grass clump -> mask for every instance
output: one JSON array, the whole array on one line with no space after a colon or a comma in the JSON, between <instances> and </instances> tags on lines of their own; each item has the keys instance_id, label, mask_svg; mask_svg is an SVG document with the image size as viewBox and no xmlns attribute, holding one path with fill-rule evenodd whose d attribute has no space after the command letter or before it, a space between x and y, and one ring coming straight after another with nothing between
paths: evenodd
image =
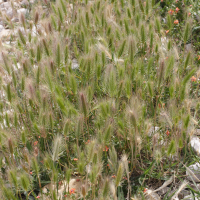
<instances>
[{"instance_id":1,"label":"grass clump","mask_svg":"<svg viewBox=\"0 0 200 200\"><path fill-rule=\"evenodd\" d=\"M197 47L198 40L190 33L196 25L192 12L188 16L189 3L185 3L185 9L181 8L178 1L175 3L171 1L165 2L135 0L125 1L107 0L81 1L60 0L43 5L39 1L31 11L31 21L21 15L21 21L24 31L20 28L14 37L17 42L14 51L8 55L2 53L4 73L12 78L1 81L2 100L0 105L1 111L1 130L0 139L1 160L5 160L1 167L1 171L8 172L1 179L3 199L27 199L47 196L51 199L118 199L145 198L143 191L145 187L160 187L163 182L175 174L176 178L175 185L178 180L183 180L185 169L181 163L189 163L198 159L188 146L189 139L199 126L200 112L198 103L200 96L199 78L200 74L198 68L199 63ZM71 188L72 177L76 177L76 183L80 182L82 186ZM47 184L51 185L48 193L44 193L43 188ZM188 51L186 47L189 42L196 47ZM9 190L5 189L8 181L12 186ZM13 70L14 66L19 66L19 70ZM165 199L171 197L167 194Z\"/></svg>"}]
</instances>

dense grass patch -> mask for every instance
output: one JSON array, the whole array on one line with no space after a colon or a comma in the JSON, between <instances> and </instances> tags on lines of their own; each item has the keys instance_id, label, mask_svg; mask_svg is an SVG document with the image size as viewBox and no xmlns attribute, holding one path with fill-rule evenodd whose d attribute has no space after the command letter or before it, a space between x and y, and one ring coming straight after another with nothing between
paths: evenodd
<instances>
[{"instance_id":1,"label":"dense grass patch","mask_svg":"<svg viewBox=\"0 0 200 200\"><path fill-rule=\"evenodd\" d=\"M0 103L1 125L0 143L1 147L1 176L2 199L27 199L43 197L41 193L42 187L51 182L55 187L49 191L49 198L54 199L59 199L58 189L61 181L69 183L71 175L79 177L82 184L80 188L73 191L64 190L63 199L107 199L144 198L143 191L145 187L157 189L174 174L176 178L174 184L185 179L185 168L183 164L188 164L199 160L188 145L190 138L199 126L200 110L199 98L200 94L200 85L199 54L198 23L195 19L199 7L198 2L186 1L160 1L162 2L135 0L110 0L79 1L59 0L55 2L38 3L32 7L30 19L21 15L21 27L16 35L10 39L16 41L15 48L9 55L3 54L3 70L9 79L1 81L2 98ZM170 194L166 194L165 199L170 199ZM188 50L188 43L192 47ZM9 183L10 188L5 187Z\"/></svg>"}]
</instances>

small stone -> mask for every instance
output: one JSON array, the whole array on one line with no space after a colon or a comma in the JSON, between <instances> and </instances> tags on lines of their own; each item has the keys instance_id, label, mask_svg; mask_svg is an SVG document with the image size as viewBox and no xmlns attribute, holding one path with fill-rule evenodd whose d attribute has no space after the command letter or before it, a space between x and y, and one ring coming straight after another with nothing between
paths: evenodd
<instances>
[{"instance_id":1,"label":"small stone","mask_svg":"<svg viewBox=\"0 0 200 200\"><path fill-rule=\"evenodd\" d=\"M193 172L191 173L187 168L186 171L187 179L191 181L195 181L196 183L199 182L200 182L200 164L198 163L194 163L196 164L190 165L188 168Z\"/></svg>"},{"instance_id":2,"label":"small stone","mask_svg":"<svg viewBox=\"0 0 200 200\"><path fill-rule=\"evenodd\" d=\"M13 69L16 71L20 69L21 67L20 63L17 63L15 66L13 63Z\"/></svg>"},{"instance_id":3,"label":"small stone","mask_svg":"<svg viewBox=\"0 0 200 200\"><path fill-rule=\"evenodd\" d=\"M170 189L169 187L166 187L162 189L157 192L159 196L160 195L161 196L167 193Z\"/></svg>"},{"instance_id":4,"label":"small stone","mask_svg":"<svg viewBox=\"0 0 200 200\"><path fill-rule=\"evenodd\" d=\"M194 184L196 185L192 184L190 185L192 189L193 188L195 190L200 190L200 184Z\"/></svg>"},{"instance_id":5,"label":"small stone","mask_svg":"<svg viewBox=\"0 0 200 200\"><path fill-rule=\"evenodd\" d=\"M149 138L150 137L154 135L154 133L158 132L160 128L160 127L155 126L154 128L153 126L149 129L148 134Z\"/></svg>"},{"instance_id":6,"label":"small stone","mask_svg":"<svg viewBox=\"0 0 200 200\"><path fill-rule=\"evenodd\" d=\"M7 9L11 7L11 4L9 2L5 2L3 3L2 3L0 7L3 8L7 8Z\"/></svg>"},{"instance_id":7,"label":"small stone","mask_svg":"<svg viewBox=\"0 0 200 200\"><path fill-rule=\"evenodd\" d=\"M164 23L165 25L166 23L166 18L162 18L162 19Z\"/></svg>"},{"instance_id":8,"label":"small stone","mask_svg":"<svg viewBox=\"0 0 200 200\"><path fill-rule=\"evenodd\" d=\"M185 196L183 200L200 200L198 198L193 196L194 195L187 195L189 196Z\"/></svg>"},{"instance_id":9,"label":"small stone","mask_svg":"<svg viewBox=\"0 0 200 200\"><path fill-rule=\"evenodd\" d=\"M23 6L28 6L29 4L30 3L26 0L23 0L20 4Z\"/></svg>"},{"instance_id":10,"label":"small stone","mask_svg":"<svg viewBox=\"0 0 200 200\"><path fill-rule=\"evenodd\" d=\"M19 22L19 19L16 17L15 17L10 21L15 22Z\"/></svg>"},{"instance_id":11,"label":"small stone","mask_svg":"<svg viewBox=\"0 0 200 200\"><path fill-rule=\"evenodd\" d=\"M200 135L200 129L196 129L194 134L196 135Z\"/></svg>"},{"instance_id":12,"label":"small stone","mask_svg":"<svg viewBox=\"0 0 200 200\"><path fill-rule=\"evenodd\" d=\"M22 14L27 15L25 14L29 11L28 10L24 8L20 8L22 9L17 10L17 12L19 15Z\"/></svg>"},{"instance_id":13,"label":"small stone","mask_svg":"<svg viewBox=\"0 0 200 200\"><path fill-rule=\"evenodd\" d=\"M177 197L175 197L171 200L179 200L179 198Z\"/></svg>"},{"instance_id":14,"label":"small stone","mask_svg":"<svg viewBox=\"0 0 200 200\"><path fill-rule=\"evenodd\" d=\"M33 4L34 4L36 0L30 0L30 3Z\"/></svg>"},{"instance_id":15,"label":"small stone","mask_svg":"<svg viewBox=\"0 0 200 200\"><path fill-rule=\"evenodd\" d=\"M193 136L190 142L190 144L193 149L197 155L200 155L200 140L196 135L194 138Z\"/></svg>"},{"instance_id":16,"label":"small stone","mask_svg":"<svg viewBox=\"0 0 200 200\"><path fill-rule=\"evenodd\" d=\"M20 4L16 2L13 3L15 8L20 8Z\"/></svg>"},{"instance_id":17,"label":"small stone","mask_svg":"<svg viewBox=\"0 0 200 200\"><path fill-rule=\"evenodd\" d=\"M5 8L1 8L2 15L3 14L8 10Z\"/></svg>"},{"instance_id":18,"label":"small stone","mask_svg":"<svg viewBox=\"0 0 200 200\"><path fill-rule=\"evenodd\" d=\"M0 91L0 96L1 98L5 98L6 95L5 91L1 90ZM4 164L5 164L5 163L4 162Z\"/></svg>"},{"instance_id":19,"label":"small stone","mask_svg":"<svg viewBox=\"0 0 200 200\"><path fill-rule=\"evenodd\" d=\"M3 25L0 25L0 32L4 30L5 29Z\"/></svg>"},{"instance_id":20,"label":"small stone","mask_svg":"<svg viewBox=\"0 0 200 200\"><path fill-rule=\"evenodd\" d=\"M182 199L186 196L190 195L190 191L186 190L182 190L178 195L179 198Z\"/></svg>"},{"instance_id":21,"label":"small stone","mask_svg":"<svg viewBox=\"0 0 200 200\"><path fill-rule=\"evenodd\" d=\"M197 13L195 16L197 21L200 22L200 17Z\"/></svg>"},{"instance_id":22,"label":"small stone","mask_svg":"<svg viewBox=\"0 0 200 200\"><path fill-rule=\"evenodd\" d=\"M4 18L0 17L0 25L4 26L2 25L4 25L3 19Z\"/></svg>"},{"instance_id":23,"label":"small stone","mask_svg":"<svg viewBox=\"0 0 200 200\"><path fill-rule=\"evenodd\" d=\"M3 29L0 33L0 38L8 36L11 34L11 31L7 29Z\"/></svg>"},{"instance_id":24,"label":"small stone","mask_svg":"<svg viewBox=\"0 0 200 200\"><path fill-rule=\"evenodd\" d=\"M78 69L79 67L78 61L75 59L73 59L72 62L72 69Z\"/></svg>"},{"instance_id":25,"label":"small stone","mask_svg":"<svg viewBox=\"0 0 200 200\"><path fill-rule=\"evenodd\" d=\"M6 13L6 14L9 18L13 18L13 9L11 8L9 8Z\"/></svg>"},{"instance_id":26,"label":"small stone","mask_svg":"<svg viewBox=\"0 0 200 200\"><path fill-rule=\"evenodd\" d=\"M161 200L160 196L156 193L155 193L151 190L147 189L144 194L145 194L146 199L151 200L149 199L156 200Z\"/></svg>"},{"instance_id":27,"label":"small stone","mask_svg":"<svg viewBox=\"0 0 200 200\"><path fill-rule=\"evenodd\" d=\"M186 44L185 47L186 51L190 52L191 50L192 52L192 44L190 43L188 44Z\"/></svg>"}]
</instances>

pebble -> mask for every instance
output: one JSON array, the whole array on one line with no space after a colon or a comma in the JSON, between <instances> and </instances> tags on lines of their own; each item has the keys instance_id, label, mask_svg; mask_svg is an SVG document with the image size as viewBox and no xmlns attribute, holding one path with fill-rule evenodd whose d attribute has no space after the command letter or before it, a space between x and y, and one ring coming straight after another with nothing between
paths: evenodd
<instances>
[{"instance_id":1,"label":"pebble","mask_svg":"<svg viewBox=\"0 0 200 200\"><path fill-rule=\"evenodd\" d=\"M11 20L13 18L14 14L13 13L13 9L11 8L9 8L6 13L6 14Z\"/></svg>"},{"instance_id":2,"label":"pebble","mask_svg":"<svg viewBox=\"0 0 200 200\"><path fill-rule=\"evenodd\" d=\"M192 51L192 44L190 43L188 44L186 44L185 47L186 51L189 51L187 52Z\"/></svg>"},{"instance_id":3,"label":"pebble","mask_svg":"<svg viewBox=\"0 0 200 200\"><path fill-rule=\"evenodd\" d=\"M149 138L150 137L154 135L154 133L158 132L160 128L160 127L155 126L154 128L153 126L149 129L148 134Z\"/></svg>"},{"instance_id":4,"label":"pebble","mask_svg":"<svg viewBox=\"0 0 200 200\"><path fill-rule=\"evenodd\" d=\"M19 18L15 17L14 18L13 17L11 21L14 22L19 22Z\"/></svg>"},{"instance_id":5,"label":"pebble","mask_svg":"<svg viewBox=\"0 0 200 200\"><path fill-rule=\"evenodd\" d=\"M6 94L5 95L5 91L1 90L0 91L0 96L1 98L5 98Z\"/></svg>"},{"instance_id":6,"label":"pebble","mask_svg":"<svg viewBox=\"0 0 200 200\"><path fill-rule=\"evenodd\" d=\"M0 33L0 38L5 37L10 35L11 31L8 29L3 29Z\"/></svg>"},{"instance_id":7,"label":"pebble","mask_svg":"<svg viewBox=\"0 0 200 200\"><path fill-rule=\"evenodd\" d=\"M178 196L181 200L182 199L186 196L190 195L191 194L189 190L182 190L179 194Z\"/></svg>"},{"instance_id":8,"label":"pebble","mask_svg":"<svg viewBox=\"0 0 200 200\"><path fill-rule=\"evenodd\" d=\"M4 25L3 19L4 18L0 17L0 25Z\"/></svg>"},{"instance_id":9,"label":"pebble","mask_svg":"<svg viewBox=\"0 0 200 200\"><path fill-rule=\"evenodd\" d=\"M72 69L78 69L79 67L78 61L75 59L73 59L72 62Z\"/></svg>"},{"instance_id":10,"label":"pebble","mask_svg":"<svg viewBox=\"0 0 200 200\"><path fill-rule=\"evenodd\" d=\"M26 0L23 0L20 4L23 6L28 6L29 4L30 3Z\"/></svg>"},{"instance_id":11,"label":"pebble","mask_svg":"<svg viewBox=\"0 0 200 200\"><path fill-rule=\"evenodd\" d=\"M190 142L190 144L193 149L197 155L200 155L200 139L196 136L192 137L192 138Z\"/></svg>"},{"instance_id":12,"label":"pebble","mask_svg":"<svg viewBox=\"0 0 200 200\"><path fill-rule=\"evenodd\" d=\"M30 3L33 4L34 4L36 0L30 0Z\"/></svg>"},{"instance_id":13,"label":"pebble","mask_svg":"<svg viewBox=\"0 0 200 200\"><path fill-rule=\"evenodd\" d=\"M195 16L197 21L200 22L200 17L197 13Z\"/></svg>"},{"instance_id":14,"label":"pebble","mask_svg":"<svg viewBox=\"0 0 200 200\"><path fill-rule=\"evenodd\" d=\"M145 195L146 199L151 200L161 200L160 196L156 193L155 193L151 190L147 189L145 192Z\"/></svg>"},{"instance_id":15,"label":"pebble","mask_svg":"<svg viewBox=\"0 0 200 200\"><path fill-rule=\"evenodd\" d=\"M5 29L3 25L0 25L0 32L4 30Z\"/></svg>"},{"instance_id":16,"label":"pebble","mask_svg":"<svg viewBox=\"0 0 200 200\"><path fill-rule=\"evenodd\" d=\"M194 180L196 183L200 182L200 164L198 163L194 163L196 164L190 165L188 168L193 172L191 173L187 168L186 171L187 179L193 182Z\"/></svg>"},{"instance_id":17,"label":"pebble","mask_svg":"<svg viewBox=\"0 0 200 200\"><path fill-rule=\"evenodd\" d=\"M19 70L21 67L20 63L16 63L18 64L16 65L13 64L13 67L15 71Z\"/></svg>"},{"instance_id":18,"label":"pebble","mask_svg":"<svg viewBox=\"0 0 200 200\"><path fill-rule=\"evenodd\" d=\"M199 200L199 198L195 197L192 195L187 195L189 196L185 196L183 200Z\"/></svg>"},{"instance_id":19,"label":"pebble","mask_svg":"<svg viewBox=\"0 0 200 200\"><path fill-rule=\"evenodd\" d=\"M20 5L18 3L14 2L13 5L14 3L14 7L19 8L20 8Z\"/></svg>"},{"instance_id":20,"label":"pebble","mask_svg":"<svg viewBox=\"0 0 200 200\"><path fill-rule=\"evenodd\" d=\"M23 8L19 9L17 11L18 14L22 14L27 15L25 14L29 11L27 9Z\"/></svg>"},{"instance_id":21,"label":"pebble","mask_svg":"<svg viewBox=\"0 0 200 200\"><path fill-rule=\"evenodd\" d=\"M3 3L2 3L0 7L3 8L7 8L7 9L11 7L11 4L9 2L5 2Z\"/></svg>"},{"instance_id":22,"label":"pebble","mask_svg":"<svg viewBox=\"0 0 200 200\"><path fill-rule=\"evenodd\" d=\"M196 129L194 134L196 135L200 135L200 129Z\"/></svg>"},{"instance_id":23,"label":"pebble","mask_svg":"<svg viewBox=\"0 0 200 200\"><path fill-rule=\"evenodd\" d=\"M160 195L161 196L167 193L170 189L170 187L166 187L157 192L159 196Z\"/></svg>"}]
</instances>

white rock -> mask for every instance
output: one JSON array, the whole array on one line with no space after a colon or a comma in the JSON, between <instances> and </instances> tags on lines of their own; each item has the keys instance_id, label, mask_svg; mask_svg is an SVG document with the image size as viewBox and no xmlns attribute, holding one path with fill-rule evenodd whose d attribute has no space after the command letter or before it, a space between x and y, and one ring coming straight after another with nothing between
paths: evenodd
<instances>
[{"instance_id":1,"label":"white rock","mask_svg":"<svg viewBox=\"0 0 200 200\"><path fill-rule=\"evenodd\" d=\"M166 194L170 189L170 187L166 187L157 192L159 196L160 194L160 196Z\"/></svg>"},{"instance_id":2,"label":"white rock","mask_svg":"<svg viewBox=\"0 0 200 200\"><path fill-rule=\"evenodd\" d=\"M200 164L198 163L194 163L196 164L190 165L188 168L193 172L191 173L187 168L186 171L187 179L191 181L200 182Z\"/></svg>"},{"instance_id":3,"label":"white rock","mask_svg":"<svg viewBox=\"0 0 200 200\"><path fill-rule=\"evenodd\" d=\"M13 64L13 69L16 71L20 69L21 67L20 63L16 63L18 64L16 65Z\"/></svg>"},{"instance_id":4,"label":"white rock","mask_svg":"<svg viewBox=\"0 0 200 200\"><path fill-rule=\"evenodd\" d=\"M73 4L70 4L70 9L73 10Z\"/></svg>"},{"instance_id":5,"label":"white rock","mask_svg":"<svg viewBox=\"0 0 200 200\"><path fill-rule=\"evenodd\" d=\"M0 38L8 36L11 34L11 31L7 29L3 29L0 33Z\"/></svg>"},{"instance_id":6,"label":"white rock","mask_svg":"<svg viewBox=\"0 0 200 200\"><path fill-rule=\"evenodd\" d=\"M15 22L19 22L19 18L15 17L10 21Z\"/></svg>"},{"instance_id":7,"label":"white rock","mask_svg":"<svg viewBox=\"0 0 200 200\"><path fill-rule=\"evenodd\" d=\"M6 96L5 91L4 90L0 90L0 97L3 98Z\"/></svg>"},{"instance_id":8,"label":"white rock","mask_svg":"<svg viewBox=\"0 0 200 200\"><path fill-rule=\"evenodd\" d=\"M163 21L166 25L166 19L164 18L162 18Z\"/></svg>"},{"instance_id":9,"label":"white rock","mask_svg":"<svg viewBox=\"0 0 200 200\"><path fill-rule=\"evenodd\" d=\"M192 44L190 43L188 44L186 44L185 47L186 51L192 51Z\"/></svg>"},{"instance_id":10,"label":"white rock","mask_svg":"<svg viewBox=\"0 0 200 200\"><path fill-rule=\"evenodd\" d=\"M199 198L195 197L192 196L194 195L187 195L189 196L185 196L183 200L199 200Z\"/></svg>"},{"instance_id":11,"label":"white rock","mask_svg":"<svg viewBox=\"0 0 200 200\"><path fill-rule=\"evenodd\" d=\"M72 69L78 69L79 67L78 61L75 59L73 59L72 62Z\"/></svg>"},{"instance_id":12,"label":"white rock","mask_svg":"<svg viewBox=\"0 0 200 200\"><path fill-rule=\"evenodd\" d=\"M7 8L1 8L1 12L4 14L7 10Z\"/></svg>"},{"instance_id":13,"label":"white rock","mask_svg":"<svg viewBox=\"0 0 200 200\"><path fill-rule=\"evenodd\" d=\"M10 45L10 41L6 41L4 42L6 45Z\"/></svg>"},{"instance_id":14,"label":"white rock","mask_svg":"<svg viewBox=\"0 0 200 200\"><path fill-rule=\"evenodd\" d=\"M22 2L20 3L22 6L26 6L30 4L29 3L27 0L22 0Z\"/></svg>"},{"instance_id":15,"label":"white rock","mask_svg":"<svg viewBox=\"0 0 200 200\"><path fill-rule=\"evenodd\" d=\"M178 199L180 198L176 197L171 200L180 200Z\"/></svg>"},{"instance_id":16,"label":"white rock","mask_svg":"<svg viewBox=\"0 0 200 200\"><path fill-rule=\"evenodd\" d=\"M194 138L193 136L190 142L190 144L193 149L197 154L198 155L200 155L200 139L199 138L195 136Z\"/></svg>"},{"instance_id":17,"label":"white rock","mask_svg":"<svg viewBox=\"0 0 200 200\"><path fill-rule=\"evenodd\" d=\"M5 119L3 119L3 124L2 122L1 126L3 130L5 128L3 127L8 128L7 124Z\"/></svg>"},{"instance_id":18,"label":"white rock","mask_svg":"<svg viewBox=\"0 0 200 200\"><path fill-rule=\"evenodd\" d=\"M200 135L200 129L196 129L195 131L195 135Z\"/></svg>"},{"instance_id":19,"label":"white rock","mask_svg":"<svg viewBox=\"0 0 200 200\"><path fill-rule=\"evenodd\" d=\"M3 8L7 8L7 9L11 7L11 4L9 2L5 2L3 3L2 3L0 7Z\"/></svg>"},{"instance_id":20,"label":"white rock","mask_svg":"<svg viewBox=\"0 0 200 200\"><path fill-rule=\"evenodd\" d=\"M30 3L33 4L34 4L36 0L30 0Z\"/></svg>"},{"instance_id":21,"label":"white rock","mask_svg":"<svg viewBox=\"0 0 200 200\"><path fill-rule=\"evenodd\" d=\"M15 2L13 3L15 8L20 8L20 7L19 3Z\"/></svg>"},{"instance_id":22,"label":"white rock","mask_svg":"<svg viewBox=\"0 0 200 200\"><path fill-rule=\"evenodd\" d=\"M11 115L13 115L14 111L15 110L11 109L6 111L5 112L4 110L3 115L7 115L6 114L10 116Z\"/></svg>"},{"instance_id":23,"label":"white rock","mask_svg":"<svg viewBox=\"0 0 200 200\"><path fill-rule=\"evenodd\" d=\"M24 27L17 27L19 28L14 30L14 34L18 35L16 34L18 34L18 30L19 30L24 34L25 34L25 30Z\"/></svg>"},{"instance_id":24,"label":"white rock","mask_svg":"<svg viewBox=\"0 0 200 200\"><path fill-rule=\"evenodd\" d=\"M149 199L154 200L161 200L160 196L156 193L155 193L151 190L150 189L146 189L144 193L146 198L146 200L151 200Z\"/></svg>"},{"instance_id":25,"label":"white rock","mask_svg":"<svg viewBox=\"0 0 200 200\"><path fill-rule=\"evenodd\" d=\"M0 25L4 25L3 19L4 18L0 17Z\"/></svg>"},{"instance_id":26,"label":"white rock","mask_svg":"<svg viewBox=\"0 0 200 200\"><path fill-rule=\"evenodd\" d=\"M7 85L7 84L11 83L12 79L12 76L11 76L7 74L3 76L3 80L4 82L3 83Z\"/></svg>"},{"instance_id":27,"label":"white rock","mask_svg":"<svg viewBox=\"0 0 200 200\"><path fill-rule=\"evenodd\" d=\"M148 134L149 138L150 137L154 135L154 133L158 132L160 128L160 127L155 126L154 128L153 126L149 129Z\"/></svg>"},{"instance_id":28,"label":"white rock","mask_svg":"<svg viewBox=\"0 0 200 200\"><path fill-rule=\"evenodd\" d=\"M27 15L25 14L29 11L27 9L23 8L19 9L18 8L17 12L19 15L22 14Z\"/></svg>"},{"instance_id":29,"label":"white rock","mask_svg":"<svg viewBox=\"0 0 200 200\"><path fill-rule=\"evenodd\" d=\"M161 37L161 48L163 51L164 52L168 51L167 50L168 38L166 37Z\"/></svg>"},{"instance_id":30,"label":"white rock","mask_svg":"<svg viewBox=\"0 0 200 200\"><path fill-rule=\"evenodd\" d=\"M200 17L197 13L195 16L198 21L199 23L200 21Z\"/></svg>"},{"instance_id":31,"label":"white rock","mask_svg":"<svg viewBox=\"0 0 200 200\"><path fill-rule=\"evenodd\" d=\"M190 195L191 194L189 190L183 190L178 194L180 195L178 195L180 199L182 199L186 196ZM195 189L196 191L196 188Z\"/></svg>"},{"instance_id":32,"label":"white rock","mask_svg":"<svg viewBox=\"0 0 200 200\"><path fill-rule=\"evenodd\" d=\"M0 25L0 32L5 29L3 25Z\"/></svg>"},{"instance_id":33,"label":"white rock","mask_svg":"<svg viewBox=\"0 0 200 200\"><path fill-rule=\"evenodd\" d=\"M13 9L11 8L9 8L6 13L7 16L11 18L13 17Z\"/></svg>"},{"instance_id":34,"label":"white rock","mask_svg":"<svg viewBox=\"0 0 200 200\"><path fill-rule=\"evenodd\" d=\"M33 26L32 31L32 35L33 37L37 36L37 31L35 26Z\"/></svg>"}]
</instances>

